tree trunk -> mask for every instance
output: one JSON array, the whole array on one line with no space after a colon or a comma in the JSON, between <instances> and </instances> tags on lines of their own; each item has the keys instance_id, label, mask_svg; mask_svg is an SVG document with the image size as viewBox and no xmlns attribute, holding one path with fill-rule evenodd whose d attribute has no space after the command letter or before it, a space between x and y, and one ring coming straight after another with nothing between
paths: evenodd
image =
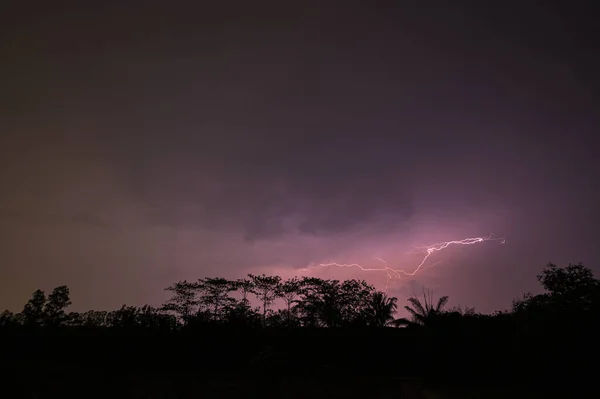
<instances>
[{"instance_id":1,"label":"tree trunk","mask_svg":"<svg viewBox=\"0 0 600 399\"><path fill-rule=\"evenodd\" d=\"M267 295L263 296L263 326L267 325L266 324L266 309L267 303L266 296Z\"/></svg>"}]
</instances>

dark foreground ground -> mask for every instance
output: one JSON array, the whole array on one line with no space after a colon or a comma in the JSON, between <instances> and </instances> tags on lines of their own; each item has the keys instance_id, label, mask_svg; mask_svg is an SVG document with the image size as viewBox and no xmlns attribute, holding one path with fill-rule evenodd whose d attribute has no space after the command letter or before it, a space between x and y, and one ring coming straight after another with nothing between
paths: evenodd
<instances>
[{"instance_id":1,"label":"dark foreground ground","mask_svg":"<svg viewBox=\"0 0 600 399\"><path fill-rule=\"evenodd\" d=\"M563 347L543 340L515 343L513 339L487 336L476 340L464 338L432 336L396 329L370 330L241 330L237 329L165 334L140 332L71 330L67 331L15 331L1 334L1 398L255 398L503 398L598 397L594 384L590 353L584 353L576 346Z\"/></svg>"}]
</instances>

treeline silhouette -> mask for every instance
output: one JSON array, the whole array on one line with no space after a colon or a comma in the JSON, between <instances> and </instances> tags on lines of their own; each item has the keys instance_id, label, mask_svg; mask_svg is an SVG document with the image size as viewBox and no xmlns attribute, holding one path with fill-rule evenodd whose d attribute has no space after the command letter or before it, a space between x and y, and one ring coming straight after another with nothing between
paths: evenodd
<instances>
[{"instance_id":1,"label":"treeline silhouette","mask_svg":"<svg viewBox=\"0 0 600 399\"><path fill-rule=\"evenodd\" d=\"M116 311L65 312L70 303L68 286L56 287L47 298L42 290L36 290L21 312L16 315L6 311L2 314L0 323L4 327L66 327L148 329L175 331L212 326L259 327L354 327L362 326L381 327L402 322L393 318L397 308L397 298L390 298L364 281L354 280L341 281L316 278L294 278L284 281L279 276L251 275L247 278L233 281L222 278L204 278L194 282L180 281L167 288L173 295L160 309L150 306L137 307L124 305ZM285 305L283 309L272 309L273 303L280 298ZM260 306L251 306L250 295L256 298Z\"/></svg>"},{"instance_id":2,"label":"treeline silhouette","mask_svg":"<svg viewBox=\"0 0 600 399\"><path fill-rule=\"evenodd\" d=\"M124 306L114 311L67 312L71 303L68 286L58 286L48 295L37 289L19 314L4 311L0 317L2 375L9 376L13 386L30 395L66 395L142 397L190 397L195 394L222 397L237 397L250 394L271 397L387 397L402 393L407 379L435 388L476 391L485 397L564 394L572 395L591 388L589 375L596 365L600 315L600 282L583 264L570 264L562 269L550 263L537 278L545 292L513 300L512 309L483 315L473 309L447 308L448 297L435 298L428 291L407 299L408 318L396 318L398 301L361 280L337 281L308 277L283 280L278 276L250 275L243 279L205 278L193 282L181 281L166 288L171 298L161 306Z\"/></svg>"}]
</instances>

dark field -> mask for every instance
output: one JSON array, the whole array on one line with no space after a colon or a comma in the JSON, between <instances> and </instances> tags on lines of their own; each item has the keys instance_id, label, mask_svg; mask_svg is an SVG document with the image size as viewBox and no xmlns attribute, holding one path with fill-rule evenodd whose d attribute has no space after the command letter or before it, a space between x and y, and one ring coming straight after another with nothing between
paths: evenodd
<instances>
[{"instance_id":1,"label":"dark field","mask_svg":"<svg viewBox=\"0 0 600 399\"><path fill-rule=\"evenodd\" d=\"M87 331L83 330L4 332L2 339L3 397L178 398L234 398L239 397L302 398L339 397L360 398L561 397L565 391L585 393L593 392L590 382L584 378L586 368L593 364L584 352L550 353L543 348L553 340L516 346L499 331L478 337L453 337L454 345L448 345L450 340L403 329L386 328L377 330L326 329L304 330L240 330L216 329L184 333L153 334L144 332ZM577 343L571 349L579 350Z\"/></svg>"}]
</instances>

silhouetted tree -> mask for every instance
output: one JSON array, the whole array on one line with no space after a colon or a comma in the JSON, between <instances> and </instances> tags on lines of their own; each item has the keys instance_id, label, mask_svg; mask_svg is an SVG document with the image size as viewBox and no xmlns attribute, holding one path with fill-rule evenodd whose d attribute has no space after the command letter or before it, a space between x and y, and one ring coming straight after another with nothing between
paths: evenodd
<instances>
[{"instance_id":1,"label":"silhouetted tree","mask_svg":"<svg viewBox=\"0 0 600 399\"><path fill-rule=\"evenodd\" d=\"M302 314L303 323L308 326L316 327L321 326L335 326L341 317L339 313L339 304L337 300L338 281L324 280L312 277L307 277L302 280L302 299L299 303L299 308Z\"/></svg>"},{"instance_id":2,"label":"silhouetted tree","mask_svg":"<svg viewBox=\"0 0 600 399\"><path fill-rule=\"evenodd\" d=\"M423 304L417 296L415 296L408 298L408 302L413 306L408 305L404 307L411 314L411 319L402 318L395 321L394 324L400 326L400 325L415 326L424 326L426 327L435 325L440 319L443 314L443 309L447 303L449 298L448 296L441 296L435 304L434 303L432 292L426 293L424 289L423 294Z\"/></svg>"},{"instance_id":3,"label":"silhouetted tree","mask_svg":"<svg viewBox=\"0 0 600 399\"><path fill-rule=\"evenodd\" d=\"M64 310L71 304L69 288L63 285L63 286L56 287L48 297L44 307L44 312L45 324L51 326L59 326L64 324L67 320L67 316Z\"/></svg>"},{"instance_id":4,"label":"silhouetted tree","mask_svg":"<svg viewBox=\"0 0 600 399\"><path fill-rule=\"evenodd\" d=\"M297 301L297 299L300 294L301 282L296 278L292 278L287 280L280 284L277 288L277 296L281 297L284 300L286 309L286 317L287 325L290 326L292 325L292 313L293 315L292 307Z\"/></svg>"},{"instance_id":5,"label":"silhouetted tree","mask_svg":"<svg viewBox=\"0 0 600 399\"><path fill-rule=\"evenodd\" d=\"M555 264L549 263L540 275L536 277L546 292L538 295L527 293L520 299L513 301L513 308L514 312L534 311L539 314L544 313L554 313L559 310L564 311L569 311L569 309L576 309L579 311L585 311L591 309L593 305L597 301L600 290L600 281L594 278L592 270L580 264L570 264L564 268L558 268Z\"/></svg>"},{"instance_id":6,"label":"silhouetted tree","mask_svg":"<svg viewBox=\"0 0 600 399\"><path fill-rule=\"evenodd\" d=\"M397 307L397 298L393 297L389 297L385 294L381 292L374 292L370 298L369 305L367 310L371 325L378 327L383 327L391 324L395 320L394 317Z\"/></svg>"},{"instance_id":7,"label":"silhouetted tree","mask_svg":"<svg viewBox=\"0 0 600 399\"><path fill-rule=\"evenodd\" d=\"M270 306L278 296L278 288L281 281L281 277L277 276L255 275L249 274L249 277L253 285L253 292L261 302L262 306L262 312L263 324L266 320L267 311Z\"/></svg>"},{"instance_id":8,"label":"silhouetted tree","mask_svg":"<svg viewBox=\"0 0 600 399\"><path fill-rule=\"evenodd\" d=\"M0 315L0 328L5 327L13 326L19 323L18 322L16 315L15 315L11 312L7 310L4 310Z\"/></svg>"},{"instance_id":9,"label":"silhouetted tree","mask_svg":"<svg viewBox=\"0 0 600 399\"><path fill-rule=\"evenodd\" d=\"M564 268L558 268L555 264L549 263L540 275L537 276L538 280L547 291L553 295L562 295L566 296L574 294L580 297L584 297L598 286L598 281L593 277L593 273L591 269L587 268L580 263L576 264L570 264Z\"/></svg>"},{"instance_id":10,"label":"silhouetted tree","mask_svg":"<svg viewBox=\"0 0 600 399\"><path fill-rule=\"evenodd\" d=\"M368 284L363 280L350 279L342 282L339 288L339 299L341 310L342 325L365 325L369 322L365 317L371 304L372 295L376 292L374 287Z\"/></svg>"},{"instance_id":11,"label":"silhouetted tree","mask_svg":"<svg viewBox=\"0 0 600 399\"><path fill-rule=\"evenodd\" d=\"M235 287L237 291L241 293L242 297L242 301L247 302L248 302L248 295L252 293L254 289L254 285L252 280L244 279L239 279L235 281Z\"/></svg>"},{"instance_id":12,"label":"silhouetted tree","mask_svg":"<svg viewBox=\"0 0 600 399\"><path fill-rule=\"evenodd\" d=\"M44 308L46 301L46 297L43 291L38 289L33 293L31 298L24 307L23 311L21 312L21 316L24 325L32 326L37 325L42 325L45 317Z\"/></svg>"},{"instance_id":13,"label":"silhouetted tree","mask_svg":"<svg viewBox=\"0 0 600 399\"><path fill-rule=\"evenodd\" d=\"M369 304L369 298L374 288L363 281L348 280L341 283L337 280L326 280L312 277L301 280L301 287L302 299L297 303L302 316L303 323L308 326L340 327L344 325L363 323L366 313L366 309Z\"/></svg>"},{"instance_id":14,"label":"silhouetted tree","mask_svg":"<svg viewBox=\"0 0 600 399\"><path fill-rule=\"evenodd\" d=\"M195 283L190 283L185 280L176 283L164 289L168 291L172 292L172 297L163 305L162 310L174 312L184 324L189 323L190 318L195 314L199 303L197 296L198 285Z\"/></svg>"},{"instance_id":15,"label":"silhouetted tree","mask_svg":"<svg viewBox=\"0 0 600 399\"><path fill-rule=\"evenodd\" d=\"M207 278L198 280L198 289L200 293L199 304L206 308L211 315L211 320L216 321L221 320L224 316L224 309L235 302L233 298L229 297L229 293L236 289L235 284L223 278Z\"/></svg>"}]
</instances>

